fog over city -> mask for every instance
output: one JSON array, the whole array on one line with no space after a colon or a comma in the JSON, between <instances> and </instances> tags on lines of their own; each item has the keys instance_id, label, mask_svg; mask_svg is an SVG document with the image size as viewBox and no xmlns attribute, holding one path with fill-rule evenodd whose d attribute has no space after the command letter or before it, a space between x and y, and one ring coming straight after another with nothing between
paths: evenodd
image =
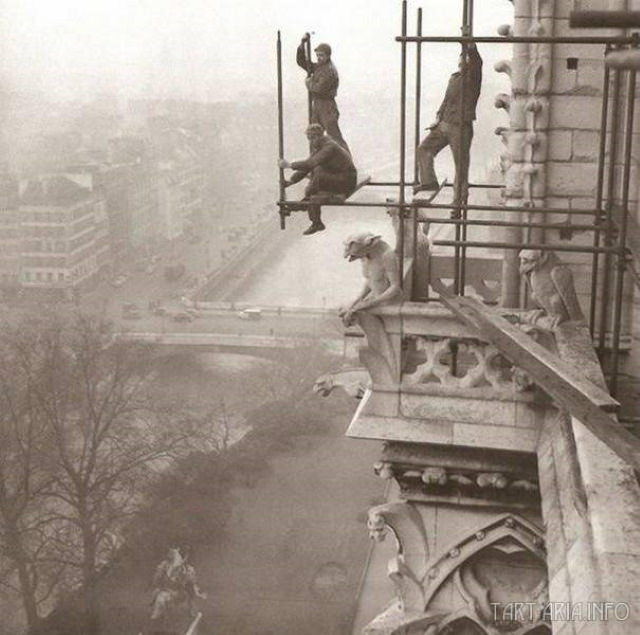
<instances>
[{"instance_id":1,"label":"fog over city","mask_svg":"<svg viewBox=\"0 0 640 635\"><path fill-rule=\"evenodd\" d=\"M365 93L396 90L399 46L393 39L400 31L400 2L395 0L328 0L318 3L289 0L75 0L4 0L2 4L2 63L4 80L11 87L43 90L52 97L86 96L94 92L117 92L124 95L151 98L165 96L214 101L245 95L272 94L275 88L275 33L280 28L285 46L293 47L304 32L314 32L314 41L332 42L344 93ZM437 35L459 34L462 1L424 3L423 33ZM498 25L508 21L513 8L508 0L477 3L474 17L476 34L494 35ZM455 59L455 46L429 45L425 51L426 76L446 77L451 58ZM284 69L287 90L300 83L298 70L288 63ZM409 10L409 31L415 32L415 6Z\"/></svg>"}]
</instances>

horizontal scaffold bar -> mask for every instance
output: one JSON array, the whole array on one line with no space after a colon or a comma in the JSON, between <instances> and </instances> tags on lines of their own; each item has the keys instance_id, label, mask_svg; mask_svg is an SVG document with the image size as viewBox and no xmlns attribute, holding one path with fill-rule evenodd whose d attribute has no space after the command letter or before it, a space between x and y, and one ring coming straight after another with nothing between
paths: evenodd
<instances>
[{"instance_id":1,"label":"horizontal scaffold bar","mask_svg":"<svg viewBox=\"0 0 640 635\"><path fill-rule=\"evenodd\" d=\"M587 10L583 11L570 11L569 25L573 28L636 28L640 27L640 11L617 11L595 10Z\"/></svg>"},{"instance_id":2,"label":"horizontal scaffold bar","mask_svg":"<svg viewBox=\"0 0 640 635\"><path fill-rule=\"evenodd\" d=\"M596 247L588 246L536 244L525 243L507 242L471 241L441 240L443 241L433 241L433 246L475 247L480 248L503 249L531 249L545 251L573 252L582 253L619 253L621 249L613 247Z\"/></svg>"},{"instance_id":3,"label":"horizontal scaffold bar","mask_svg":"<svg viewBox=\"0 0 640 635\"><path fill-rule=\"evenodd\" d=\"M545 213L552 214L597 216L604 215L603 211L592 209L541 208L522 206L472 205L465 205L464 208L470 211L491 212L526 213ZM443 204L416 201L400 203L393 201L386 202L360 201L348 201L325 204L329 206L360 207L366 208L377 207L381 208L430 209L444 209L448 210L463 207L450 204ZM307 201L286 201L282 200L275 203L280 207L290 211L307 211L310 206L319 204Z\"/></svg>"},{"instance_id":4,"label":"horizontal scaffold bar","mask_svg":"<svg viewBox=\"0 0 640 635\"><path fill-rule=\"evenodd\" d=\"M580 224L550 223L544 223L520 221L473 220L465 219L437 218L428 217L419 219L416 222L422 223L445 224L499 227L521 227L532 228L561 229L565 228L574 231L593 231L600 232L606 230L603 226Z\"/></svg>"},{"instance_id":5,"label":"horizontal scaffold bar","mask_svg":"<svg viewBox=\"0 0 640 635\"><path fill-rule=\"evenodd\" d=\"M472 183L468 183L467 188L488 189L502 189L506 186L502 184L492 184ZM367 184L370 186L400 186L400 181L371 181ZM408 179L402 184L406 187L410 187L418 183ZM447 183L442 186L448 188L453 187L453 183Z\"/></svg>"},{"instance_id":6,"label":"horizontal scaffold bar","mask_svg":"<svg viewBox=\"0 0 640 635\"><path fill-rule=\"evenodd\" d=\"M414 43L428 42L435 43L537 43L564 44L591 44L595 45L616 44L633 44L637 42L637 38L633 36L582 36L584 37L574 36L555 37L551 36L477 36L473 37L467 36L396 36L395 40L399 42Z\"/></svg>"}]
</instances>

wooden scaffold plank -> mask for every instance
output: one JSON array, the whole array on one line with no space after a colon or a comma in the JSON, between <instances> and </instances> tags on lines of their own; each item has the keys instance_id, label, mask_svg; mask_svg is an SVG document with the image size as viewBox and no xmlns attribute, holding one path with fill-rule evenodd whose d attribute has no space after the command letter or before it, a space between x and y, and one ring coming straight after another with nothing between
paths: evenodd
<instances>
[{"instance_id":1,"label":"wooden scaffold plank","mask_svg":"<svg viewBox=\"0 0 640 635\"><path fill-rule=\"evenodd\" d=\"M465 323L478 331L479 335L491 343L514 364L528 373L534 382L552 397L557 404L579 420L600 440L636 469L640 469L640 440L619 424L612 415L619 408L619 403L604 390L579 374L577 370L546 349L517 327L488 307L474 299L446 294L441 296L442 302Z\"/></svg>"}]
</instances>

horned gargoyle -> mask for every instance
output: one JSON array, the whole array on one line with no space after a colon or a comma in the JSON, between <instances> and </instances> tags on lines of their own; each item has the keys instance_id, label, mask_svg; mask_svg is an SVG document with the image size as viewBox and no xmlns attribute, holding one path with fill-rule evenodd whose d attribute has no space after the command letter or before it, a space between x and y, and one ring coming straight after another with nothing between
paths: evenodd
<instances>
[{"instance_id":1,"label":"horned gargoyle","mask_svg":"<svg viewBox=\"0 0 640 635\"><path fill-rule=\"evenodd\" d=\"M524 320L540 326L552 329L565 321L584 321L584 317L577 298L572 274L570 268L560 260L554 252L529 249L525 249L520 252L520 273L524 276L531 291L531 298L541 309L532 313Z\"/></svg>"},{"instance_id":2,"label":"horned gargoyle","mask_svg":"<svg viewBox=\"0 0 640 635\"><path fill-rule=\"evenodd\" d=\"M350 305L340 310L340 315L346 327L354 323L354 312L361 310L376 307L402 298L402 291L400 281L398 256L388 243L379 235L368 232L362 232L348 237L345 241L344 257L351 261L358 259L362 260L363 275L365 279L365 284L360 294Z\"/></svg>"}]
</instances>

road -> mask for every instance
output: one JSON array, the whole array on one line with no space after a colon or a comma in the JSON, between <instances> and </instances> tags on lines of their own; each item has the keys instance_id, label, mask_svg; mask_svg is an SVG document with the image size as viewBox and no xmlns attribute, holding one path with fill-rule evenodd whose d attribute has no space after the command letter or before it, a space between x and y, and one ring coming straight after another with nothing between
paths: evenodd
<instances>
[{"instance_id":1,"label":"road","mask_svg":"<svg viewBox=\"0 0 640 635\"><path fill-rule=\"evenodd\" d=\"M344 329L338 317L328 312L295 313L274 309L263 311L260 320L241 319L235 310L200 310L198 316L191 322L177 322L167 316L156 316L146 311L141 311L142 318L134 320L118 320L121 330L130 333L152 333L156 334L175 333L199 334L204 333L239 335L254 335L284 337L301 337L342 339Z\"/></svg>"}]
</instances>

